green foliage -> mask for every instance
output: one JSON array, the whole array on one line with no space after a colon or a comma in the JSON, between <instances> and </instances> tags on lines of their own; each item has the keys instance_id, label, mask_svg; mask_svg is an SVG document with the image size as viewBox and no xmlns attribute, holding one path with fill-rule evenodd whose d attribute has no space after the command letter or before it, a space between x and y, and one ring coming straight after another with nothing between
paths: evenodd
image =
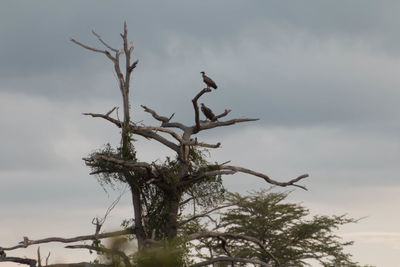
<instances>
[{"instance_id":1,"label":"green foliage","mask_svg":"<svg viewBox=\"0 0 400 267\"><path fill-rule=\"evenodd\" d=\"M288 193L269 193L264 190L253 193L249 196L242 196L238 194L229 194L228 201L232 203L237 203L234 208L222 213L220 229L226 232L239 234L254 237L262 241L269 253L255 245L237 240L229 243L231 253L238 257L253 258L272 264L276 264L271 254L278 260L282 266L307 266L306 259L314 259L318 261L324 266L358 266L351 259L351 255L344 252L344 247L352 244L352 242L344 242L332 232L342 225L357 221L344 215L338 216L316 216L310 217L310 211L301 205L282 202L287 198Z\"/></svg>"},{"instance_id":2,"label":"green foliage","mask_svg":"<svg viewBox=\"0 0 400 267\"><path fill-rule=\"evenodd\" d=\"M171 209L169 198L171 197L171 193L165 191L153 184L149 184L145 182L148 176L147 171L136 171L131 173L134 180L139 181L136 185L140 187L141 197L143 205L143 217L145 225L146 235L156 240L165 240L167 231L166 218L170 213ZM196 204L196 208L204 209L219 204L222 200L220 196L224 194L225 190L222 184L221 176L212 176L184 188L180 188L173 197L177 197L182 200L189 198L193 198ZM152 165L159 174L159 178L162 179L172 186L177 183L180 175L181 168L178 158L173 159L168 157L162 162L153 162ZM216 170L219 166L206 161L207 151L191 148L189 152L189 173L191 174L206 171ZM126 221L124 227L134 227L134 220ZM181 214L190 203L185 204L180 207ZM116 171L123 171L117 168Z\"/></svg>"},{"instance_id":3,"label":"green foliage","mask_svg":"<svg viewBox=\"0 0 400 267\"><path fill-rule=\"evenodd\" d=\"M137 253L134 258L134 262L141 267L170 267L185 266L184 254L185 250L180 247L181 242L175 240L172 242L165 242L161 245L156 245L150 246Z\"/></svg>"},{"instance_id":4,"label":"green foliage","mask_svg":"<svg viewBox=\"0 0 400 267\"><path fill-rule=\"evenodd\" d=\"M216 176L211 176L198 182L193 184L185 190L186 195L196 199L196 204L198 207L205 208L211 207L220 204L224 199L220 197L225 194L225 188L223 187L221 175L214 175ZM218 170L219 168L218 163L212 164L206 160L206 157L209 156L209 151L205 149L201 150L192 146L189 151L189 168L190 174L192 174L210 171Z\"/></svg>"},{"instance_id":5,"label":"green foliage","mask_svg":"<svg viewBox=\"0 0 400 267\"><path fill-rule=\"evenodd\" d=\"M111 163L106 161L94 161L96 162L90 163L91 171L94 175L95 173L99 183L106 191L106 186L111 186L109 187L114 188L116 184L121 183L126 183L126 178L123 174L124 168L116 164ZM88 156L90 158L94 158L97 156L103 156L112 157L116 159L122 159L122 153L120 148L114 148L108 143L103 147L95 151Z\"/></svg>"}]
</instances>

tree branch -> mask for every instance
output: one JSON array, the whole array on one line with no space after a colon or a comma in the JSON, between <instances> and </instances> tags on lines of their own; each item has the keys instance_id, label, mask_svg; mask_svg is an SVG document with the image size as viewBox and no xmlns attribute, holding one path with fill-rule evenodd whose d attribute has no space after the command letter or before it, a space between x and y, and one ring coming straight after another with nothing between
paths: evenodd
<instances>
[{"instance_id":1,"label":"tree branch","mask_svg":"<svg viewBox=\"0 0 400 267\"><path fill-rule=\"evenodd\" d=\"M95 117L99 117L109 121L115 124L117 127L122 128L122 122L116 119L112 118L109 116L111 113L115 108L105 114L89 113L82 113L83 115Z\"/></svg>"},{"instance_id":2,"label":"tree branch","mask_svg":"<svg viewBox=\"0 0 400 267\"><path fill-rule=\"evenodd\" d=\"M180 149L179 146L154 132L154 131L144 129L138 126L131 126L131 130L133 131L133 134L139 135L144 137L147 138L153 139L161 143L178 153L179 153Z\"/></svg>"},{"instance_id":3,"label":"tree branch","mask_svg":"<svg viewBox=\"0 0 400 267\"><path fill-rule=\"evenodd\" d=\"M130 78L131 72L133 69L134 68L131 69L130 61L131 59L131 55L134 49L134 44L129 44L127 37L128 33L127 24L125 20L124 25L124 32L121 36L123 40L123 44L125 56L125 69L126 67L125 76L125 87L127 91L128 92L129 92L130 82Z\"/></svg>"},{"instance_id":4,"label":"tree branch","mask_svg":"<svg viewBox=\"0 0 400 267\"><path fill-rule=\"evenodd\" d=\"M52 237L36 240L30 240L27 238L23 240L25 241L20 242L19 245L14 246L10 247L0 247L0 251L13 250L20 248L25 248L29 246L38 244L54 242L66 243L70 243L80 241L90 240L97 239L101 239L120 236L132 234L134 234L134 233L133 229L125 229L127 230L123 230L105 233L100 234L96 235L89 235L79 236L71 238Z\"/></svg>"},{"instance_id":5,"label":"tree branch","mask_svg":"<svg viewBox=\"0 0 400 267\"><path fill-rule=\"evenodd\" d=\"M36 260L27 258L11 257L0 257L0 262L13 262L21 264L29 265L31 267L35 267L36 265Z\"/></svg>"},{"instance_id":6,"label":"tree branch","mask_svg":"<svg viewBox=\"0 0 400 267\"><path fill-rule=\"evenodd\" d=\"M224 109L226 110L222 113L216 116L215 117L216 120L225 116L227 115L232 111L229 109Z\"/></svg>"},{"instance_id":7,"label":"tree branch","mask_svg":"<svg viewBox=\"0 0 400 267\"><path fill-rule=\"evenodd\" d=\"M161 128L163 127L141 126L131 125L130 128L133 132L133 134L136 134L144 137L156 140L170 148L178 153L179 151L179 146L170 141L154 132L153 130L155 130L165 132L170 134L176 139L180 141L182 140L180 136L174 132L167 129ZM83 115L87 115L89 116L102 118L111 122L117 126L117 127L122 128L122 122L109 116L113 110L112 110L105 114L89 113L83 113Z\"/></svg>"},{"instance_id":8,"label":"tree branch","mask_svg":"<svg viewBox=\"0 0 400 267\"><path fill-rule=\"evenodd\" d=\"M173 137L178 141L181 143L183 143L183 141L182 137L173 131L168 129L162 128L164 127L147 126L135 126L139 129L149 130L154 131L158 131L170 134Z\"/></svg>"},{"instance_id":9,"label":"tree branch","mask_svg":"<svg viewBox=\"0 0 400 267\"><path fill-rule=\"evenodd\" d=\"M164 123L168 123L172 118L175 115L173 114L169 117L171 118L169 118L162 116L158 115L155 111L147 107L148 106L141 105L141 106L144 110L146 112L150 113L155 119L160 121Z\"/></svg>"},{"instance_id":10,"label":"tree branch","mask_svg":"<svg viewBox=\"0 0 400 267\"><path fill-rule=\"evenodd\" d=\"M118 52L118 50L114 48L113 48L104 41L99 34L96 33L94 28L93 27L92 32L103 45L109 49L115 52Z\"/></svg>"},{"instance_id":11,"label":"tree branch","mask_svg":"<svg viewBox=\"0 0 400 267\"><path fill-rule=\"evenodd\" d=\"M297 182L305 178L309 177L309 175L308 174L304 174L298 177L287 182L279 182L272 179L266 175L262 173L256 172L249 169L244 168L240 167L227 165L222 165L224 166L220 166L221 169L230 170L237 172L240 172L250 174L264 179L268 183L283 187L290 186L294 186L307 190L307 188L303 186L295 184Z\"/></svg>"},{"instance_id":12,"label":"tree branch","mask_svg":"<svg viewBox=\"0 0 400 267\"><path fill-rule=\"evenodd\" d=\"M200 97L204 94L212 91L211 88L203 88L192 100L193 105L195 112L195 116L196 130L193 132L196 133L200 131L200 120L198 103L197 102Z\"/></svg>"},{"instance_id":13,"label":"tree branch","mask_svg":"<svg viewBox=\"0 0 400 267\"><path fill-rule=\"evenodd\" d=\"M200 129L199 131L210 129L223 126L227 126L232 125L238 123L244 122L255 121L260 120L257 118L240 118L236 119L232 119L227 121L201 121L200 124ZM197 133L197 125L191 127L193 128L195 133Z\"/></svg>"},{"instance_id":14,"label":"tree branch","mask_svg":"<svg viewBox=\"0 0 400 267\"><path fill-rule=\"evenodd\" d=\"M196 263L192 265L190 265L190 267L194 267L207 266L214 263L219 262L233 262L250 263L259 265L265 267L272 267L272 266L264 262L257 260L243 258L233 257L215 257L217 258L212 258L208 260L198 263Z\"/></svg>"},{"instance_id":15,"label":"tree branch","mask_svg":"<svg viewBox=\"0 0 400 267\"><path fill-rule=\"evenodd\" d=\"M72 38L70 40L76 44L88 50L96 52L105 54L109 59L115 63L116 62L116 58L115 58L106 50L102 50L91 47L84 44Z\"/></svg>"},{"instance_id":16,"label":"tree branch","mask_svg":"<svg viewBox=\"0 0 400 267\"><path fill-rule=\"evenodd\" d=\"M144 110L146 112L150 113L153 117L155 119L162 122L161 126L163 127L174 128L178 128L184 131L187 131L189 127L186 126L180 123L174 122L170 122L170 121L173 117L175 114L174 112L168 119L167 117L158 115L154 110L147 107L148 106L141 105L141 106Z\"/></svg>"}]
</instances>

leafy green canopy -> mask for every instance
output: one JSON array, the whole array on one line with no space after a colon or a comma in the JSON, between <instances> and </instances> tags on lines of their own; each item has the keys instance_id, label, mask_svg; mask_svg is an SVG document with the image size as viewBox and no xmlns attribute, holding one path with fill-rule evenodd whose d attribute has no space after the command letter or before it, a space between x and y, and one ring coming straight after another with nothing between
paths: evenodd
<instances>
[{"instance_id":1,"label":"leafy green canopy","mask_svg":"<svg viewBox=\"0 0 400 267\"><path fill-rule=\"evenodd\" d=\"M202 238L191 244L192 257L205 260L221 257L226 257L240 259L246 259L265 263L271 266L291 267L310 266L312 262L318 262L323 266L355 267L359 266L344 249L354 243L344 241L334 233L340 226L350 223L356 223L358 220L343 215L339 216L327 216L321 215L311 216L309 210L300 204L287 203L288 192L275 193L268 190L252 191L248 196L227 192L225 196L225 206L231 205L231 207L223 209L213 219L212 227L203 220L191 221L191 228L204 233ZM235 262L235 266L247 266L246 263ZM229 262L220 266L231 266Z\"/></svg>"},{"instance_id":2,"label":"leafy green canopy","mask_svg":"<svg viewBox=\"0 0 400 267\"><path fill-rule=\"evenodd\" d=\"M319 215L311 217L308 209L299 204L283 203L289 193L272 193L264 190L253 193L249 196L242 196L238 194L229 194L228 199L229 203L236 203L235 207L226 211L221 214L221 223L218 228L228 233L233 233L253 237L261 241L268 252L253 243L237 240L229 241L228 246L235 257L256 259L277 266L271 255L279 261L280 266L305 266L309 265L306 260L311 259L317 260L324 266L358 266L351 259L351 255L344 252L345 247L354 243L352 242L343 242L340 237L333 233L339 226L358 221L345 215L337 216L323 216Z\"/></svg>"}]
</instances>

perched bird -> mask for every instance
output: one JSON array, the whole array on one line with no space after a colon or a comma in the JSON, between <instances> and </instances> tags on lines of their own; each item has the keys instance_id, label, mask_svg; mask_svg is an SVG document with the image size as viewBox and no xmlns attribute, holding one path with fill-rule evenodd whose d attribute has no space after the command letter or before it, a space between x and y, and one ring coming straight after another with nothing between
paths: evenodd
<instances>
[{"instance_id":1,"label":"perched bird","mask_svg":"<svg viewBox=\"0 0 400 267\"><path fill-rule=\"evenodd\" d=\"M212 88L217 89L217 85L216 84L212 79L205 75L205 72L200 72L202 75L204 83L207 85L207 88L212 87Z\"/></svg>"},{"instance_id":2,"label":"perched bird","mask_svg":"<svg viewBox=\"0 0 400 267\"><path fill-rule=\"evenodd\" d=\"M204 103L201 103L201 109L206 118L207 118L212 121L215 121L216 120L215 115L212 111L211 109L204 105Z\"/></svg>"}]
</instances>

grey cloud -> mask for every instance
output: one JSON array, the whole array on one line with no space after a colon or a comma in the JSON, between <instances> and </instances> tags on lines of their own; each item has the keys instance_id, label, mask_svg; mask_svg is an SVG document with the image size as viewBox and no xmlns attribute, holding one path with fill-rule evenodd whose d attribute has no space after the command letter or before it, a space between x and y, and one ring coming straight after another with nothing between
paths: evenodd
<instances>
[{"instance_id":1,"label":"grey cloud","mask_svg":"<svg viewBox=\"0 0 400 267\"><path fill-rule=\"evenodd\" d=\"M262 117L261 124L291 126L390 120L397 119L398 110L395 100L398 96L395 68L399 65L375 45L376 33L387 27L396 2L388 6L369 2L349 2L346 8L333 3L316 3L309 5L302 2L259 2L257 8L239 1L228 4L224 2L211 5L204 2L123 2L116 5L104 1L61 3L44 1L39 4L27 3L24 9L14 2L3 9L1 19L12 25L1 32L3 42L0 52L1 63L2 90L44 95L49 98L82 102L95 99L109 99L119 104L119 95L111 64L106 58L77 47L67 40L71 36L91 45L101 47L90 33L92 25L113 45L119 46L119 33L124 19L128 20L131 36L136 42L136 55L141 61L134 74L133 103L136 107L140 104L153 106L163 113L177 112L176 118L192 122L190 99L202 85L198 71L205 70L217 81L221 89L203 98L217 109L233 108L232 115Z\"/></svg>"},{"instance_id":2,"label":"grey cloud","mask_svg":"<svg viewBox=\"0 0 400 267\"><path fill-rule=\"evenodd\" d=\"M387 5L372 2L354 1L347 3L346 9L337 4L315 2L311 5L301 1L291 2L286 1L272 2L259 1L256 6L239 1L222 1L217 3L208 1L196 2L171 1L167 3L160 1L137 2L133 1L120 1L116 4L105 1L70 1L66 3L42 0L39 4L28 1L17 2L7 1L1 12L2 25L11 25L1 31L0 72L4 83L16 90L32 91L59 98L72 98L79 89L78 85L70 91L51 89L54 79L49 78L48 83L30 90L25 84L17 82L21 75L29 77L44 76L37 74L60 73L70 76L70 80L94 80L96 71L110 70L105 58L76 47L67 40L71 36L91 45L100 46L90 32L91 27L95 27L112 45L119 46L118 32L122 29L122 20L128 20L131 36L136 41L136 53L145 65L149 58L155 57L160 62L174 58L173 65L182 64L182 54L169 55L165 45L172 36L182 39L191 38L193 42L203 45L208 50L231 49L242 35L240 34L260 25L264 27L273 26L284 32L289 29L309 32L317 39L331 38L324 33L334 34L340 37L344 32L347 37L358 38L355 34L361 35L360 39L375 40L377 33L381 33L383 29L390 29L392 14L397 4L391 2ZM108 97L107 91L101 91L96 95ZM269 33L259 28L257 34ZM72 73L77 69L81 74Z\"/></svg>"}]
</instances>

